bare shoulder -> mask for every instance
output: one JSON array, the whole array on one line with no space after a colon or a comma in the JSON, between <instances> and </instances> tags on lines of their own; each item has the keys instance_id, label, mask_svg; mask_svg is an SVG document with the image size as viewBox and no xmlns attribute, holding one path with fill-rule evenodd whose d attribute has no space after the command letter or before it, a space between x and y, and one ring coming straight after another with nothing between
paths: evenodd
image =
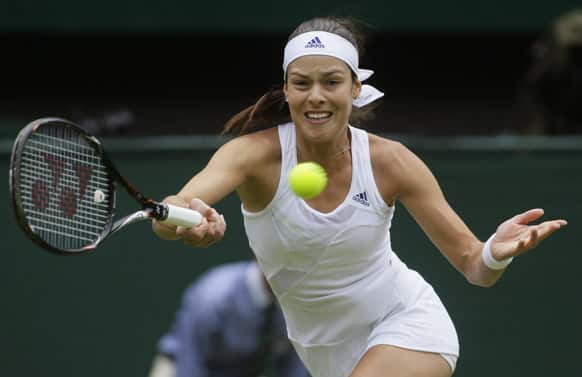
<instances>
[{"instance_id":1,"label":"bare shoulder","mask_svg":"<svg viewBox=\"0 0 582 377\"><path fill-rule=\"evenodd\" d=\"M258 211L264 208L272 199L276 191L278 184L280 175L281 159L282 154L279 139L277 127L254 132L237 138L231 141L233 149L237 152L230 154L230 158L236 161L235 162L238 172L244 174L245 178L241 184L237 187L238 194L246 209L250 211Z\"/></svg>"},{"instance_id":2,"label":"bare shoulder","mask_svg":"<svg viewBox=\"0 0 582 377\"><path fill-rule=\"evenodd\" d=\"M391 203L398 198L409 182L411 177L422 168L423 164L417 156L413 152L400 142L381 137L373 134L369 134L370 155L374 177L378 187L386 202Z\"/></svg>"},{"instance_id":3,"label":"bare shoulder","mask_svg":"<svg viewBox=\"0 0 582 377\"><path fill-rule=\"evenodd\" d=\"M250 148L249 153L255 158L262 160L280 159L281 154L281 150L277 126L272 128L271 128L251 133L240 137L247 143Z\"/></svg>"},{"instance_id":4,"label":"bare shoulder","mask_svg":"<svg viewBox=\"0 0 582 377\"><path fill-rule=\"evenodd\" d=\"M281 157L281 151L277 128L274 127L233 138L222 146L217 154L222 159L228 159L245 170L252 169L253 166L260 166L274 162L280 161Z\"/></svg>"},{"instance_id":5,"label":"bare shoulder","mask_svg":"<svg viewBox=\"0 0 582 377\"><path fill-rule=\"evenodd\" d=\"M369 134L370 156L374 169L378 168L385 172L395 172L409 165L412 161L417 159L414 153L407 148L406 146L399 142L378 136L373 134Z\"/></svg>"}]
</instances>

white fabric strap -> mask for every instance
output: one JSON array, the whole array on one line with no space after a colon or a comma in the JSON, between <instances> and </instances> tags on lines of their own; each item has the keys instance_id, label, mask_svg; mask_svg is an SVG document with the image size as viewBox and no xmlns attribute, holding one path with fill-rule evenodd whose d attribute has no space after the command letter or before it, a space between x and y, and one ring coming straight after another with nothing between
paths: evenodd
<instances>
[{"instance_id":1,"label":"white fabric strap","mask_svg":"<svg viewBox=\"0 0 582 377\"><path fill-rule=\"evenodd\" d=\"M495 236L494 233L485 243L482 252L482 257L483 261L488 268L495 270L499 270L504 269L513 261L513 257L508 258L501 260L495 259L491 253L491 249L490 245L492 240Z\"/></svg>"},{"instance_id":2,"label":"white fabric strap","mask_svg":"<svg viewBox=\"0 0 582 377\"><path fill-rule=\"evenodd\" d=\"M285 76L289 64L300 57L311 55L322 55L334 57L346 63L362 82L368 79L375 72L371 70L359 68L359 60L358 53L354 45L347 40L336 34L322 31L313 31L298 35L289 41L284 49L283 69ZM353 105L357 107L362 107L384 96L382 92L370 85L362 85L360 96L353 100Z\"/></svg>"}]
</instances>

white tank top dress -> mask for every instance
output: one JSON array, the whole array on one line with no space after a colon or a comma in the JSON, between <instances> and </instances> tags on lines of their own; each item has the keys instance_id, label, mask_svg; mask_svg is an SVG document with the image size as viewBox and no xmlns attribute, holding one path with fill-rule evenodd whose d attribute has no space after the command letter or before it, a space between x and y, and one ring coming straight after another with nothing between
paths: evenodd
<instances>
[{"instance_id":1,"label":"white tank top dress","mask_svg":"<svg viewBox=\"0 0 582 377\"><path fill-rule=\"evenodd\" d=\"M314 209L290 191L287 180L288 172L297 164L295 126L291 123L278 126L282 153L281 174L277 190L271 202L262 211L250 212L241 207L249 243L284 312L289 337L301 359L314 377L348 377L364 353L374 345L385 344L416 350L442 354L453 369L459 352L459 344L454 326L446 310L431 286L416 272L407 268L392 251L389 232L394 209L385 203L378 190L373 176L367 131L350 126L351 137L352 171L351 187L344 201L331 212L323 213Z\"/></svg>"}]
</instances>

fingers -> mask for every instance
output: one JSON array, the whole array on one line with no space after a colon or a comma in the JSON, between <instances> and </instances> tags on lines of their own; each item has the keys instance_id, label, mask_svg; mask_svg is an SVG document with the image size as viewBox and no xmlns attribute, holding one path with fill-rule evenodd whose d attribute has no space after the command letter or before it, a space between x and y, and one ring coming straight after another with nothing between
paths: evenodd
<instances>
[{"instance_id":1,"label":"fingers","mask_svg":"<svg viewBox=\"0 0 582 377\"><path fill-rule=\"evenodd\" d=\"M195 210L202 214L203 218L200 224L191 228L177 227L176 234L183 240L185 244L196 247L207 247L223 238L226 230L226 222L223 216L219 214L215 209L198 199L193 199L190 203L190 208Z\"/></svg>"},{"instance_id":2,"label":"fingers","mask_svg":"<svg viewBox=\"0 0 582 377\"><path fill-rule=\"evenodd\" d=\"M170 225L164 224L154 219L152 221L152 228L155 234L156 234L161 238L165 240L175 240L179 238L179 237L176 233L176 227Z\"/></svg>"},{"instance_id":3,"label":"fingers","mask_svg":"<svg viewBox=\"0 0 582 377\"><path fill-rule=\"evenodd\" d=\"M190 201L189 206L190 208L199 212L203 217L208 218L213 215L216 211L201 200L196 198Z\"/></svg>"},{"instance_id":4,"label":"fingers","mask_svg":"<svg viewBox=\"0 0 582 377\"><path fill-rule=\"evenodd\" d=\"M204 216L208 223L208 227L206 233L207 236L211 238L220 239L223 237L226 229L226 222L223 215L221 215L213 208L209 206L205 203L198 199L193 199L190 204L190 208L194 209L198 211Z\"/></svg>"},{"instance_id":5,"label":"fingers","mask_svg":"<svg viewBox=\"0 0 582 377\"><path fill-rule=\"evenodd\" d=\"M534 226L530 226L527 233L519 239L517 247L516 246L517 251L516 255L518 255L534 248L538 246L541 241L542 241L561 228L567 225L567 222L564 220L554 220L550 221L547 221L540 224Z\"/></svg>"},{"instance_id":6,"label":"fingers","mask_svg":"<svg viewBox=\"0 0 582 377\"><path fill-rule=\"evenodd\" d=\"M544 210L540 208L536 208L538 209L531 209L527 211L517 215L513 218L514 222L521 225L525 225L540 218L544 214Z\"/></svg>"},{"instance_id":7,"label":"fingers","mask_svg":"<svg viewBox=\"0 0 582 377\"><path fill-rule=\"evenodd\" d=\"M499 260L520 255L536 247L544 240L555 232L568 224L566 220L561 219L546 221L536 225L529 225L529 223L541 217L544 213L543 209L538 208L529 210L517 215L502 223L497 229L495 238L491 244L491 250L493 257Z\"/></svg>"},{"instance_id":8,"label":"fingers","mask_svg":"<svg viewBox=\"0 0 582 377\"><path fill-rule=\"evenodd\" d=\"M226 223L223 216L219 214L212 208L212 212L211 216L207 219L208 223L208 229L205 236L211 240L215 240L211 243L213 243L223 238L226 228Z\"/></svg>"},{"instance_id":9,"label":"fingers","mask_svg":"<svg viewBox=\"0 0 582 377\"><path fill-rule=\"evenodd\" d=\"M518 255L528 250L535 248L540 241L539 234L537 227L532 227L528 233L522 238L518 242L517 248Z\"/></svg>"},{"instance_id":10,"label":"fingers","mask_svg":"<svg viewBox=\"0 0 582 377\"><path fill-rule=\"evenodd\" d=\"M540 224L535 227L538 229L539 235L539 241L542 241L556 231L567 225L567 221L563 220L554 220L550 221L547 221Z\"/></svg>"}]
</instances>

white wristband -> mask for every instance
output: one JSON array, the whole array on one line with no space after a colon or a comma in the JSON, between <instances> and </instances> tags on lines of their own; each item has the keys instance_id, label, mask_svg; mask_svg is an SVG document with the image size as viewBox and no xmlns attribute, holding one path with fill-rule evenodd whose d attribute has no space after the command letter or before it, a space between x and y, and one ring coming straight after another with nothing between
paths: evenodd
<instances>
[{"instance_id":1,"label":"white wristband","mask_svg":"<svg viewBox=\"0 0 582 377\"><path fill-rule=\"evenodd\" d=\"M513 261L513 257L508 258L501 260L496 259L492 256L491 251L490 245L493 238L494 238L495 234L493 234L485 243L482 252L482 258L485 265L491 269L496 270L500 270L505 268Z\"/></svg>"}]
</instances>

